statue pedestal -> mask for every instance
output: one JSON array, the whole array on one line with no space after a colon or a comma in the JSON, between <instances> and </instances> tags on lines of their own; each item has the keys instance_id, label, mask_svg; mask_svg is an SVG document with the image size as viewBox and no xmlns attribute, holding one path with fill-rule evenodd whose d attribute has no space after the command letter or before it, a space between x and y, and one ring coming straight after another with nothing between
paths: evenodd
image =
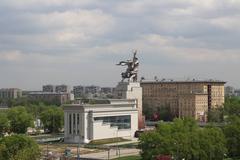
<instances>
[{"instance_id":1,"label":"statue pedestal","mask_svg":"<svg viewBox=\"0 0 240 160\"><path fill-rule=\"evenodd\" d=\"M115 89L114 93L114 97L118 99L135 99L137 100L138 118L138 129L141 129L145 127L144 122L142 114L142 87L141 87L139 82L119 82Z\"/></svg>"}]
</instances>

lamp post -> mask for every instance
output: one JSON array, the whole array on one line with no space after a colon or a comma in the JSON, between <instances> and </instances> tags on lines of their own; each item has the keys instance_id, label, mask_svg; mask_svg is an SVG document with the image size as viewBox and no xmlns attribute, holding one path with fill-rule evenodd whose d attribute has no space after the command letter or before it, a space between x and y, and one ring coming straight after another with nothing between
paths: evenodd
<instances>
[{"instance_id":1,"label":"lamp post","mask_svg":"<svg viewBox=\"0 0 240 160\"><path fill-rule=\"evenodd\" d=\"M119 153L118 149L119 151L118 144L118 128L117 126L116 135L116 155L120 155L119 154L118 151Z\"/></svg>"},{"instance_id":2,"label":"lamp post","mask_svg":"<svg viewBox=\"0 0 240 160\"><path fill-rule=\"evenodd\" d=\"M77 148L77 160L80 160L80 140L79 138L79 142ZM78 137L80 138L80 136Z\"/></svg>"}]
</instances>

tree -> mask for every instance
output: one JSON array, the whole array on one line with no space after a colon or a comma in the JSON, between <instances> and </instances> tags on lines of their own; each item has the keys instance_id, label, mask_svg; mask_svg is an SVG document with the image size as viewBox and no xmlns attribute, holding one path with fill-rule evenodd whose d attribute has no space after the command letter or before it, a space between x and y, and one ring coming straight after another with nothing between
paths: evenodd
<instances>
[{"instance_id":1,"label":"tree","mask_svg":"<svg viewBox=\"0 0 240 160\"><path fill-rule=\"evenodd\" d=\"M143 104L143 114L145 115L146 119L151 120L156 120L171 121L173 120L173 116L171 112L170 106L167 105L165 106L151 107L147 104Z\"/></svg>"},{"instance_id":2,"label":"tree","mask_svg":"<svg viewBox=\"0 0 240 160\"><path fill-rule=\"evenodd\" d=\"M157 107L157 112L159 115L159 119L165 121L172 121L173 120L173 116L171 112L170 106L160 106L162 107Z\"/></svg>"},{"instance_id":3,"label":"tree","mask_svg":"<svg viewBox=\"0 0 240 160\"><path fill-rule=\"evenodd\" d=\"M224 118L224 112L223 108L214 108L208 111L208 122L215 122L219 123L223 122Z\"/></svg>"},{"instance_id":4,"label":"tree","mask_svg":"<svg viewBox=\"0 0 240 160\"><path fill-rule=\"evenodd\" d=\"M224 107L225 114L226 114L231 116L232 115L240 116L240 98L238 97L234 97L228 98L228 96L225 100Z\"/></svg>"},{"instance_id":5,"label":"tree","mask_svg":"<svg viewBox=\"0 0 240 160\"><path fill-rule=\"evenodd\" d=\"M63 126L64 114L62 108L58 107L54 107L50 108L41 113L40 118L43 123L44 129L48 129L51 132L59 132L60 130Z\"/></svg>"},{"instance_id":6,"label":"tree","mask_svg":"<svg viewBox=\"0 0 240 160\"><path fill-rule=\"evenodd\" d=\"M168 123L160 122L156 130L143 133L140 137L140 142L139 146L142 150L141 155L143 159L148 160L154 159L156 156L163 155L168 155L173 156L175 160L186 159L205 159L210 160L219 159L219 160L223 159L225 152L226 154L225 140L223 132L220 129L212 127L201 128L197 125L195 120L191 119L175 119L172 123Z\"/></svg>"},{"instance_id":7,"label":"tree","mask_svg":"<svg viewBox=\"0 0 240 160\"><path fill-rule=\"evenodd\" d=\"M4 113L0 113L0 138L3 134L3 133L7 132L9 128L10 124L9 126L9 121L7 117L6 113L2 112Z\"/></svg>"},{"instance_id":8,"label":"tree","mask_svg":"<svg viewBox=\"0 0 240 160\"><path fill-rule=\"evenodd\" d=\"M227 141L228 155L231 157L240 157L240 117L236 116L232 116L227 119L227 124L224 128L224 133Z\"/></svg>"},{"instance_id":9,"label":"tree","mask_svg":"<svg viewBox=\"0 0 240 160\"><path fill-rule=\"evenodd\" d=\"M8 112L8 118L10 122L10 128L12 132L17 133L26 133L28 127L32 127L33 125L33 119L31 114L27 113L26 109L23 107L13 107L15 108L11 108Z\"/></svg>"},{"instance_id":10,"label":"tree","mask_svg":"<svg viewBox=\"0 0 240 160\"><path fill-rule=\"evenodd\" d=\"M40 151L39 147L35 141L34 141L29 137L22 135L12 135L14 136L9 136L5 137L0 140L0 160L35 160L39 159L40 155Z\"/></svg>"}]
</instances>

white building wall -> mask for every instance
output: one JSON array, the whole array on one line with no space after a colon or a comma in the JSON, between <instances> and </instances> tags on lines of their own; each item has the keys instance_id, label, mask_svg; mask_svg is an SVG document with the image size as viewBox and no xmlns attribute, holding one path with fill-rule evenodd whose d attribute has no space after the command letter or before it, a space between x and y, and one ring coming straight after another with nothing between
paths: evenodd
<instances>
[{"instance_id":1,"label":"white building wall","mask_svg":"<svg viewBox=\"0 0 240 160\"><path fill-rule=\"evenodd\" d=\"M101 139L119 137L134 137L135 132L138 128L138 112L136 108L136 104L134 100L130 101L131 100L126 100L127 102L118 103L112 104L83 105L85 106L79 105L72 105L64 106L64 126L65 132L64 134L65 138L65 142L72 143L78 143L79 141L82 143L87 143L91 140L97 139ZM131 115L131 129L122 129L118 130L117 127L112 127L103 123L98 121L94 121L94 117L120 116L126 115ZM71 124L72 132L70 135L69 130L69 114L71 114L71 118L72 120ZM74 128L73 121L73 114L75 114L75 126ZM77 114L79 114L79 125L77 125ZM77 132L79 126L79 134Z\"/></svg>"},{"instance_id":2,"label":"white building wall","mask_svg":"<svg viewBox=\"0 0 240 160\"><path fill-rule=\"evenodd\" d=\"M118 131L117 127L111 127L110 124L106 123L105 125L102 121L94 121L94 125L92 126L94 126L93 135L93 139L98 140L96 139L101 139L112 138L116 137L117 129Z\"/></svg>"}]
</instances>

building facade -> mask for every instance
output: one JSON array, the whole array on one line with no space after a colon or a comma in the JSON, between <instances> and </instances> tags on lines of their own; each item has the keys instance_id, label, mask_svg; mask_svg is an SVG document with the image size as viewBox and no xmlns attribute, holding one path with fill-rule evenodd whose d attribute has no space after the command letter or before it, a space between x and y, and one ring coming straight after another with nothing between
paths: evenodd
<instances>
[{"instance_id":1,"label":"building facade","mask_svg":"<svg viewBox=\"0 0 240 160\"><path fill-rule=\"evenodd\" d=\"M235 96L235 88L230 86L226 86L225 89L225 96L232 97L230 96Z\"/></svg>"},{"instance_id":2,"label":"building facade","mask_svg":"<svg viewBox=\"0 0 240 160\"><path fill-rule=\"evenodd\" d=\"M70 104L64 106L64 141L70 143L87 143L92 140L111 138L122 137L127 137L131 138L134 137L135 132L138 128L138 112L136 106L136 100L112 100L107 104L93 104L95 105L88 104Z\"/></svg>"},{"instance_id":3,"label":"building facade","mask_svg":"<svg viewBox=\"0 0 240 160\"><path fill-rule=\"evenodd\" d=\"M66 85L62 84L64 85L56 85L55 92L60 93L64 93L65 92L66 93L70 93L71 91L71 90L70 86Z\"/></svg>"},{"instance_id":4,"label":"building facade","mask_svg":"<svg viewBox=\"0 0 240 160\"><path fill-rule=\"evenodd\" d=\"M144 122L145 118L142 115L142 88L138 82L119 82L114 91L114 98L119 99L135 99L137 101L138 117L138 129L143 129L145 126Z\"/></svg>"},{"instance_id":5,"label":"building facade","mask_svg":"<svg viewBox=\"0 0 240 160\"><path fill-rule=\"evenodd\" d=\"M100 88L100 86L96 86L92 85L93 86L86 86L85 89L85 94L92 94L92 95L96 94L96 95L100 93L101 86Z\"/></svg>"},{"instance_id":6,"label":"building facade","mask_svg":"<svg viewBox=\"0 0 240 160\"><path fill-rule=\"evenodd\" d=\"M161 81L141 82L141 86L143 89L143 101L144 107L151 107L155 108L160 107L169 107L171 112L174 117L193 117L200 121L207 121L206 117L207 111L213 108L222 107L224 100L224 86L225 82L209 80L210 81L198 81L195 80L191 81Z\"/></svg>"},{"instance_id":7,"label":"building facade","mask_svg":"<svg viewBox=\"0 0 240 160\"><path fill-rule=\"evenodd\" d=\"M45 85L42 87L42 91L45 92L55 92L60 93L64 92L69 93L71 92L71 90L70 86L62 84L63 85L54 85L48 84L50 85Z\"/></svg>"},{"instance_id":8,"label":"building facade","mask_svg":"<svg viewBox=\"0 0 240 160\"><path fill-rule=\"evenodd\" d=\"M35 100L51 103L57 104L61 105L59 104L64 104L70 101L71 99L72 101L71 96L71 94L69 93L64 93L48 92L32 92L28 93L28 98L31 100Z\"/></svg>"},{"instance_id":9,"label":"building facade","mask_svg":"<svg viewBox=\"0 0 240 160\"><path fill-rule=\"evenodd\" d=\"M0 99L14 99L22 97L22 90L17 88L2 88L4 89L0 89Z\"/></svg>"},{"instance_id":10,"label":"building facade","mask_svg":"<svg viewBox=\"0 0 240 160\"><path fill-rule=\"evenodd\" d=\"M48 84L50 85L45 85L42 87L42 91L45 92L55 92L56 88L56 86L54 85L52 85Z\"/></svg>"},{"instance_id":11,"label":"building facade","mask_svg":"<svg viewBox=\"0 0 240 160\"><path fill-rule=\"evenodd\" d=\"M85 96L85 87L81 85L77 86L74 86L73 89L73 93L75 98L79 98Z\"/></svg>"}]
</instances>

